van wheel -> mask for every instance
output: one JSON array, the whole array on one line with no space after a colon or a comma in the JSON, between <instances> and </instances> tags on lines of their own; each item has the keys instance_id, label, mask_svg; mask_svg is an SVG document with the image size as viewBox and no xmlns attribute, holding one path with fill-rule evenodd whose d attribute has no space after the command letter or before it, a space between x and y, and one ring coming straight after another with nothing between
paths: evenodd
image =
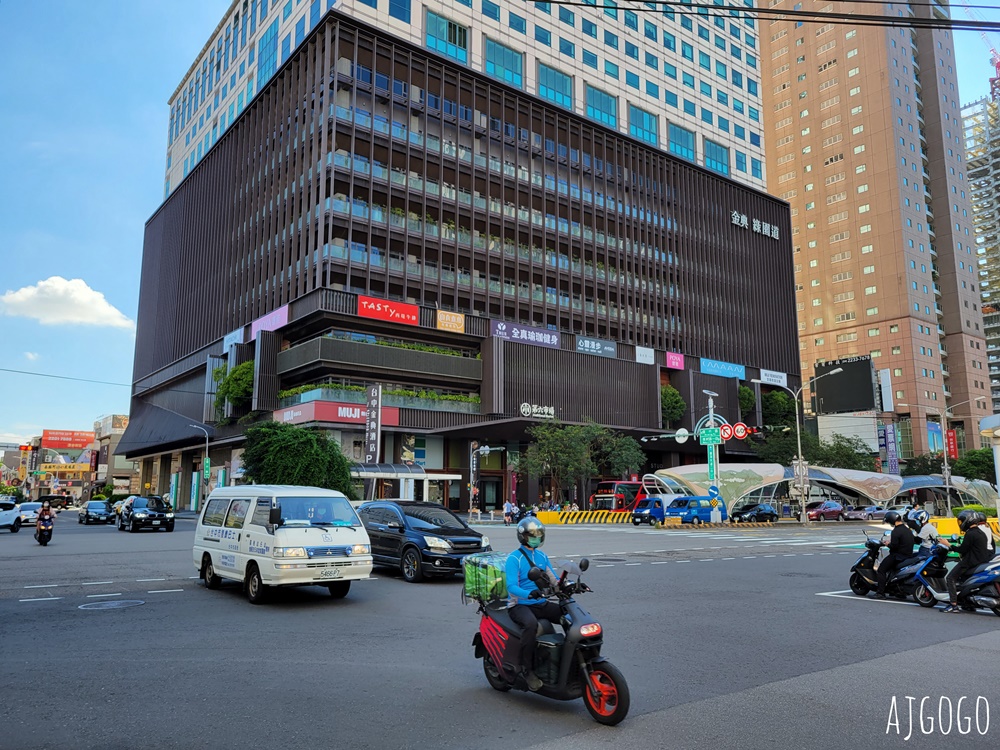
<instances>
[{"instance_id":1,"label":"van wheel","mask_svg":"<svg viewBox=\"0 0 1000 750\"><path fill-rule=\"evenodd\" d=\"M421 567L421 560L419 552L415 548L411 547L404 551L400 564L400 569L405 580L410 583L416 583L422 581L424 577Z\"/></svg>"},{"instance_id":2,"label":"van wheel","mask_svg":"<svg viewBox=\"0 0 1000 750\"><path fill-rule=\"evenodd\" d=\"M244 584L248 600L251 604L261 604L267 599L267 588L263 583L258 569L255 563L250 563L247 569L247 573Z\"/></svg>"},{"instance_id":3,"label":"van wheel","mask_svg":"<svg viewBox=\"0 0 1000 750\"><path fill-rule=\"evenodd\" d=\"M205 587L208 589L218 589L221 584L221 578L215 574L214 567L210 555L205 554L203 560L201 576L204 580Z\"/></svg>"},{"instance_id":4,"label":"van wheel","mask_svg":"<svg viewBox=\"0 0 1000 750\"><path fill-rule=\"evenodd\" d=\"M698 526L702 523L700 518L699 517L695 517L692 521L692 525L697 526Z\"/></svg>"},{"instance_id":5,"label":"van wheel","mask_svg":"<svg viewBox=\"0 0 1000 750\"><path fill-rule=\"evenodd\" d=\"M332 583L328 585L328 589L332 597L336 599L340 599L346 597L349 592L351 583L350 581L341 581L343 582Z\"/></svg>"}]
</instances>

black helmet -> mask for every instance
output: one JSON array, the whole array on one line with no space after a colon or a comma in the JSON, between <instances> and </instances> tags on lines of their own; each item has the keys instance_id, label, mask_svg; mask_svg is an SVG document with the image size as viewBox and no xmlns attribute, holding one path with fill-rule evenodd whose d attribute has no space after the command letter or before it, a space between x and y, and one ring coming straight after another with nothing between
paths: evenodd
<instances>
[{"instance_id":1,"label":"black helmet","mask_svg":"<svg viewBox=\"0 0 1000 750\"><path fill-rule=\"evenodd\" d=\"M929 521L929 515L926 511L920 510L912 510L907 515L906 523L915 531L919 532L924 525Z\"/></svg>"},{"instance_id":2,"label":"black helmet","mask_svg":"<svg viewBox=\"0 0 1000 750\"><path fill-rule=\"evenodd\" d=\"M517 523L517 538L520 544L532 548L536 548L540 547L544 544L545 536L545 527L535 516L527 516Z\"/></svg>"},{"instance_id":3,"label":"black helmet","mask_svg":"<svg viewBox=\"0 0 1000 750\"><path fill-rule=\"evenodd\" d=\"M899 521L901 517L899 513L895 511L888 511L884 517L884 523L891 525L895 525L897 521Z\"/></svg>"},{"instance_id":4,"label":"black helmet","mask_svg":"<svg viewBox=\"0 0 1000 750\"><path fill-rule=\"evenodd\" d=\"M964 510L958 516L958 522L961 531L966 532L978 523L982 523L985 519L985 515L976 511Z\"/></svg>"}]
</instances>

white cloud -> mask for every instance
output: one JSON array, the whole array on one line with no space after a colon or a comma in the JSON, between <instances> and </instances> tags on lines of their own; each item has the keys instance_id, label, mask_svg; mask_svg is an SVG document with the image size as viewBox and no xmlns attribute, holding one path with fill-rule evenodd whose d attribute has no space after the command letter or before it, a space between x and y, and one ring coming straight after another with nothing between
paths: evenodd
<instances>
[{"instance_id":1,"label":"white cloud","mask_svg":"<svg viewBox=\"0 0 1000 750\"><path fill-rule=\"evenodd\" d=\"M83 279L68 280L58 276L53 276L36 284L0 295L0 313L14 316L32 318L44 325L72 324L129 329L134 329L134 322L110 304L102 293L90 288Z\"/></svg>"},{"instance_id":2,"label":"white cloud","mask_svg":"<svg viewBox=\"0 0 1000 750\"><path fill-rule=\"evenodd\" d=\"M35 361L39 359L39 354L34 352L25 352L24 355L25 358L30 361Z\"/></svg>"}]
</instances>

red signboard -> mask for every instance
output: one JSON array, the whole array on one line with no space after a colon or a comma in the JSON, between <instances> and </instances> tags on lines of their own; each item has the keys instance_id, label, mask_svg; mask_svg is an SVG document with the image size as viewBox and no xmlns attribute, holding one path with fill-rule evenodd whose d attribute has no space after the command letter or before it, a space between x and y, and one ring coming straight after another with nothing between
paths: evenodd
<instances>
[{"instance_id":1,"label":"red signboard","mask_svg":"<svg viewBox=\"0 0 1000 750\"><path fill-rule=\"evenodd\" d=\"M61 449L80 450L88 448L95 439L95 432L50 430L43 430L41 447L59 450Z\"/></svg>"},{"instance_id":2,"label":"red signboard","mask_svg":"<svg viewBox=\"0 0 1000 750\"><path fill-rule=\"evenodd\" d=\"M366 296L358 296L358 316L415 326L419 323L419 309L417 305L385 300Z\"/></svg>"},{"instance_id":3,"label":"red signboard","mask_svg":"<svg viewBox=\"0 0 1000 750\"><path fill-rule=\"evenodd\" d=\"M278 410L272 413L274 421L292 424L301 424L313 422L324 422L365 425L366 421L366 408L364 404L318 401L311 401L298 405ZM399 426L399 407L392 407L382 406L382 425Z\"/></svg>"},{"instance_id":4,"label":"red signboard","mask_svg":"<svg viewBox=\"0 0 1000 750\"><path fill-rule=\"evenodd\" d=\"M959 456L958 457L957 434L955 429L948 429L946 432L946 445L949 459L957 460Z\"/></svg>"}]
</instances>

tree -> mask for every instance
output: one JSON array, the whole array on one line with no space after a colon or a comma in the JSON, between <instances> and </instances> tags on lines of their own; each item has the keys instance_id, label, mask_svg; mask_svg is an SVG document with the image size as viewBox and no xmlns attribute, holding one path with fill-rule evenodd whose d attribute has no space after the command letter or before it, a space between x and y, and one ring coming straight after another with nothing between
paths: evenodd
<instances>
[{"instance_id":1,"label":"tree","mask_svg":"<svg viewBox=\"0 0 1000 750\"><path fill-rule=\"evenodd\" d=\"M338 443L330 439L324 431L273 422L267 422L248 429L245 434L246 440L242 460L247 478L260 484L282 484L319 487L340 491L352 499L358 499L351 480L350 462L342 452Z\"/></svg>"},{"instance_id":2,"label":"tree","mask_svg":"<svg viewBox=\"0 0 1000 750\"><path fill-rule=\"evenodd\" d=\"M534 440L522 454L519 464L524 473L538 477L549 476L558 494L564 487L595 474L597 470L591 457L590 438L592 434L591 426L564 425L557 420L549 420L528 428L527 432Z\"/></svg>"},{"instance_id":3,"label":"tree","mask_svg":"<svg viewBox=\"0 0 1000 750\"><path fill-rule=\"evenodd\" d=\"M596 424L591 426L590 438L591 458L598 476L619 477L636 472L646 463L646 457L638 442L632 437L614 432Z\"/></svg>"},{"instance_id":4,"label":"tree","mask_svg":"<svg viewBox=\"0 0 1000 750\"><path fill-rule=\"evenodd\" d=\"M217 413L220 417L225 401L229 401L235 409L240 410L249 406L253 392L253 361L248 361L236 366L218 380L215 405ZM212 376L218 378L221 368L216 368Z\"/></svg>"},{"instance_id":5,"label":"tree","mask_svg":"<svg viewBox=\"0 0 1000 750\"><path fill-rule=\"evenodd\" d=\"M742 421L753 423L751 419L755 418L755 409L757 401L755 390L749 387L741 385L738 389L738 398L741 417Z\"/></svg>"},{"instance_id":6,"label":"tree","mask_svg":"<svg viewBox=\"0 0 1000 750\"><path fill-rule=\"evenodd\" d=\"M794 426L796 422L796 402L787 392L775 390L763 394L761 399L762 417L765 425L772 426Z\"/></svg>"},{"instance_id":7,"label":"tree","mask_svg":"<svg viewBox=\"0 0 1000 750\"><path fill-rule=\"evenodd\" d=\"M837 468L871 472L875 471L875 462L867 444L861 439L856 436L848 437L835 433L829 441L819 441L819 451L807 460L816 465ZM807 453L804 447L803 452Z\"/></svg>"},{"instance_id":8,"label":"tree","mask_svg":"<svg viewBox=\"0 0 1000 750\"><path fill-rule=\"evenodd\" d=\"M901 476L907 476L942 474L943 460L941 452L917 455L907 460L901 468Z\"/></svg>"},{"instance_id":9,"label":"tree","mask_svg":"<svg viewBox=\"0 0 1000 750\"><path fill-rule=\"evenodd\" d=\"M663 385L660 390L661 394L661 411L663 426L666 427L672 423L680 420L687 409L687 405L683 398L678 390L669 385Z\"/></svg>"},{"instance_id":10,"label":"tree","mask_svg":"<svg viewBox=\"0 0 1000 750\"><path fill-rule=\"evenodd\" d=\"M994 459L992 449L987 448L969 450L952 464L953 474L970 479L979 479L995 485L996 480Z\"/></svg>"}]
</instances>

